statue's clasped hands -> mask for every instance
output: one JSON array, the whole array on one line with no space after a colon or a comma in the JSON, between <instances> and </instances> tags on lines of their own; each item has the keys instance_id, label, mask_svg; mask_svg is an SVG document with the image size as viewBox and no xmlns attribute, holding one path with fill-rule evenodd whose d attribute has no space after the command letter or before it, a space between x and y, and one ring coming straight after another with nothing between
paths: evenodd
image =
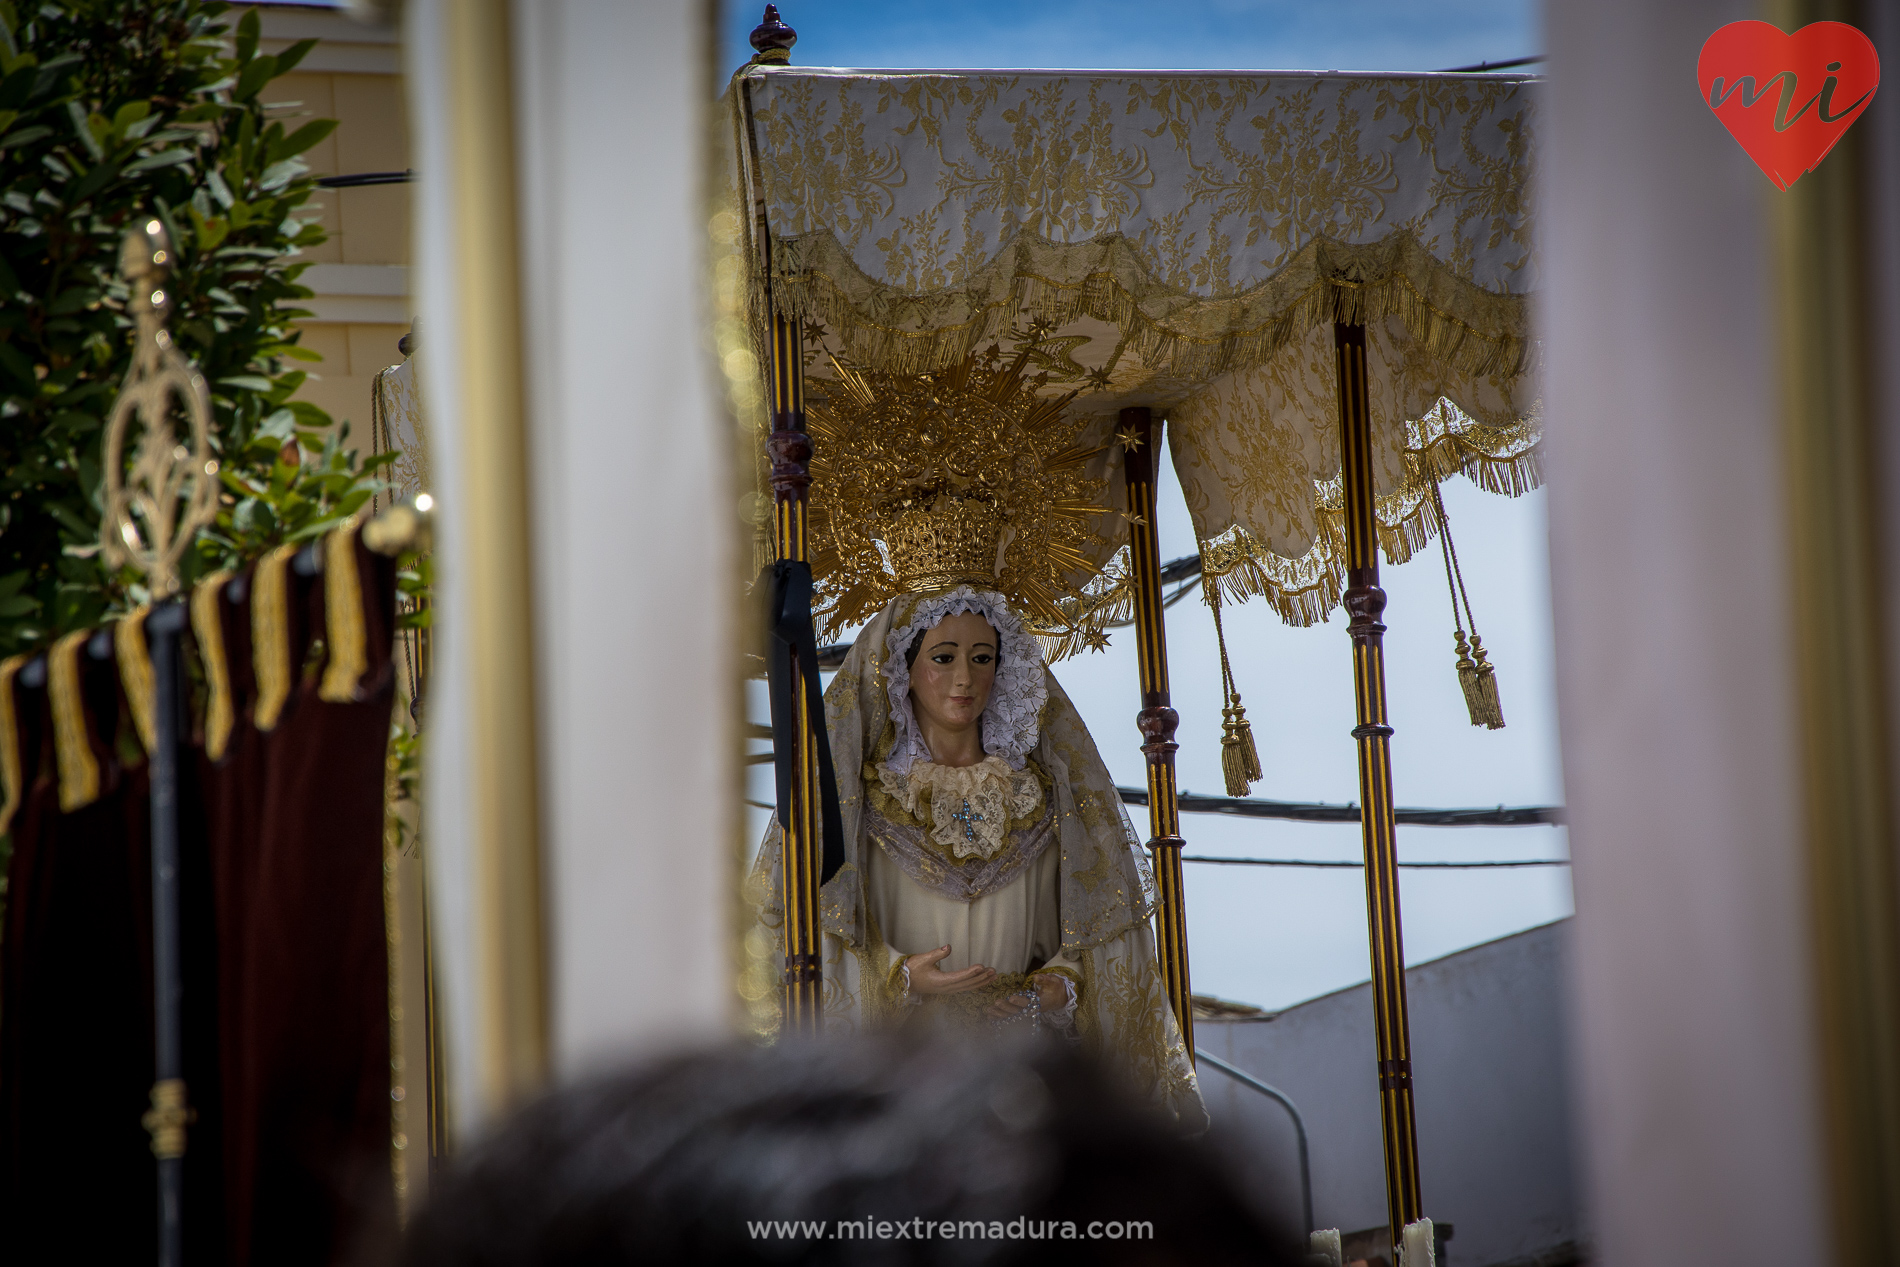
<instances>
[{"instance_id":1,"label":"statue's clasped hands","mask_svg":"<svg viewBox=\"0 0 1900 1267\"><path fill-rule=\"evenodd\" d=\"M952 952L949 945L910 957L905 960L911 992L921 995L965 993L991 984L998 974L992 969L978 964L957 972L945 972L937 965ZM1056 1012L1067 1006L1068 992L1063 980L1058 974L1045 973L1032 976L1043 1011ZM989 1015L998 1019L1009 1019L1029 1007L1025 995L1017 994L999 1001L986 1009Z\"/></svg>"},{"instance_id":2,"label":"statue's clasped hands","mask_svg":"<svg viewBox=\"0 0 1900 1267\"><path fill-rule=\"evenodd\" d=\"M1032 974L1031 980L1035 987L1041 1010L1045 1015L1062 1011L1068 1004L1068 991L1063 978L1055 973ZM993 1003L986 1011L989 1016L1001 1020L1014 1018L1030 1006L1026 993L1020 992Z\"/></svg>"},{"instance_id":3,"label":"statue's clasped hands","mask_svg":"<svg viewBox=\"0 0 1900 1267\"><path fill-rule=\"evenodd\" d=\"M935 950L908 957L905 961L912 993L923 995L965 993L988 985L995 980L997 972L979 963L957 972L945 972L938 965L951 953L952 947L946 945Z\"/></svg>"}]
</instances>

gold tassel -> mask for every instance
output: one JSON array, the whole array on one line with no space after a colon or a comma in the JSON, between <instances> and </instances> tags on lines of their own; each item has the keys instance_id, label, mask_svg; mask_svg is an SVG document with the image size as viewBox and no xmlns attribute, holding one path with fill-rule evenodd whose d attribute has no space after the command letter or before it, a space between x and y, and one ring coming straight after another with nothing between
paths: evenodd
<instances>
[{"instance_id":1,"label":"gold tassel","mask_svg":"<svg viewBox=\"0 0 1900 1267\"><path fill-rule=\"evenodd\" d=\"M1262 778L1263 774L1250 723L1246 718L1239 696L1235 694L1230 697L1230 706L1223 708L1222 764L1228 796L1243 797L1250 793L1252 782Z\"/></svg>"},{"instance_id":2,"label":"gold tassel","mask_svg":"<svg viewBox=\"0 0 1900 1267\"><path fill-rule=\"evenodd\" d=\"M1222 667L1225 705L1223 711L1222 764L1227 793L1231 797L1245 797L1251 792L1251 783L1262 778L1263 773L1252 731L1233 679L1225 645L1220 611L1221 603L1217 583L1209 580L1203 569L1204 594L1213 612Z\"/></svg>"},{"instance_id":3,"label":"gold tassel","mask_svg":"<svg viewBox=\"0 0 1900 1267\"><path fill-rule=\"evenodd\" d=\"M1432 485L1433 507L1436 513L1449 590L1453 607L1457 655L1456 668L1472 725L1495 730L1505 726L1494 668L1489 662L1477 631L1438 486L1436 479ZM1468 645L1464 628L1466 621L1472 626Z\"/></svg>"},{"instance_id":4,"label":"gold tassel","mask_svg":"<svg viewBox=\"0 0 1900 1267\"><path fill-rule=\"evenodd\" d=\"M1505 725L1493 666L1489 664L1478 636L1474 632L1468 646L1463 631L1459 630L1456 635L1458 653L1457 670L1471 722L1475 726L1498 729Z\"/></svg>"}]
</instances>

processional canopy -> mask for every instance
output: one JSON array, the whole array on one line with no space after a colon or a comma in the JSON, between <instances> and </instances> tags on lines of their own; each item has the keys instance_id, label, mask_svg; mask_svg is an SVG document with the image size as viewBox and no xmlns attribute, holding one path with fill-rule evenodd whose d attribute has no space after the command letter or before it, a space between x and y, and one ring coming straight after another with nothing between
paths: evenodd
<instances>
[{"instance_id":1,"label":"processional canopy","mask_svg":"<svg viewBox=\"0 0 1900 1267\"><path fill-rule=\"evenodd\" d=\"M1460 470L1491 491L1517 495L1539 482L1528 295L1538 282L1530 209L1539 88L1521 75L858 70L756 65L736 76L729 99L755 339L774 310L798 323L814 415L862 408L866 382L892 393L903 376L969 374L971 365L1020 364L1027 389L1063 407L1022 413L1021 425L1064 428L1057 451L1092 454L1080 468L1100 489L1073 504L1121 506L1113 444L1117 410L1149 405L1170 419L1172 452L1209 573L1232 598L1262 593L1293 623L1325 618L1344 586L1333 323L1366 326L1381 544L1400 563L1437 531L1432 488ZM1076 595L1127 535L1124 521L1097 513L1066 579ZM813 532L825 532L823 470L814 469Z\"/></svg>"}]
</instances>

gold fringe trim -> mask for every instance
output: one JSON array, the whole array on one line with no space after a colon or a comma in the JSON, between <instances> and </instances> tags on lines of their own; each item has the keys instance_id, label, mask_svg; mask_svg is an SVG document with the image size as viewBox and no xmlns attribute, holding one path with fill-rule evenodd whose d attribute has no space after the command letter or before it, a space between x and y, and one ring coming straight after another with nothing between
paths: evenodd
<instances>
[{"instance_id":1,"label":"gold fringe trim","mask_svg":"<svg viewBox=\"0 0 1900 1267\"><path fill-rule=\"evenodd\" d=\"M140 743L149 756L156 748L156 722L155 675L142 625L150 611L149 604L140 607L117 622L114 633L115 652L123 689Z\"/></svg>"},{"instance_id":2,"label":"gold fringe trim","mask_svg":"<svg viewBox=\"0 0 1900 1267\"><path fill-rule=\"evenodd\" d=\"M48 656L50 701L53 721L60 807L63 813L71 813L95 801L100 793L100 770L89 739L80 684L79 651L94 631L82 630L64 636L55 643Z\"/></svg>"},{"instance_id":3,"label":"gold fringe trim","mask_svg":"<svg viewBox=\"0 0 1900 1267\"><path fill-rule=\"evenodd\" d=\"M6 834L24 796L24 783L14 690L14 678L30 657L19 653L0 662L0 797L0 835Z\"/></svg>"},{"instance_id":4,"label":"gold fringe trim","mask_svg":"<svg viewBox=\"0 0 1900 1267\"><path fill-rule=\"evenodd\" d=\"M1420 419L1409 421L1404 478L1398 491L1376 499L1375 522L1381 548L1390 564L1402 565L1437 538L1441 527L1432 493L1437 483L1454 474L1464 474L1489 493L1517 497L1542 486L1541 417L1535 409L1523 419L1507 425L1484 425L1443 399ZM1315 481L1315 539L1307 553L1292 560L1277 554L1237 524L1201 546L1204 575L1214 577L1224 598L1236 602L1263 596L1288 625L1303 627L1325 621L1342 600L1346 580L1342 482L1336 477Z\"/></svg>"},{"instance_id":5,"label":"gold fringe trim","mask_svg":"<svg viewBox=\"0 0 1900 1267\"><path fill-rule=\"evenodd\" d=\"M258 687L253 719L259 731L273 730L289 697L294 668L290 661L288 616L287 567L299 547L293 543L277 547L256 562L251 583L251 603L254 671Z\"/></svg>"},{"instance_id":6,"label":"gold fringe trim","mask_svg":"<svg viewBox=\"0 0 1900 1267\"><path fill-rule=\"evenodd\" d=\"M222 569L207 577L194 589L190 601L191 621L205 675L208 691L204 725L204 740L207 757L214 762L223 760L235 723L229 668L218 606L223 587L233 574Z\"/></svg>"},{"instance_id":7,"label":"gold fringe trim","mask_svg":"<svg viewBox=\"0 0 1900 1267\"><path fill-rule=\"evenodd\" d=\"M844 358L865 369L894 374L934 373L995 338L1026 315L1061 327L1086 316L1115 326L1146 365L1166 368L1170 378L1202 381L1265 363L1297 336L1316 325L1335 322L1368 324L1395 315L1435 358L1470 375L1516 377L1529 370L1532 353L1527 296L1493 293L1457 275L1408 232L1397 231L1374 243L1349 244L1321 236L1310 241L1271 278L1236 294L1208 298L1156 279L1132 244L1119 233L1070 244L1021 233L959 287L915 296L869 277L829 230L772 240L771 276L755 276L758 303L798 320L813 314L842 340Z\"/></svg>"},{"instance_id":8,"label":"gold fringe trim","mask_svg":"<svg viewBox=\"0 0 1900 1267\"><path fill-rule=\"evenodd\" d=\"M1130 548L1125 545L1119 547L1102 570L1083 585L1081 598L1060 598L1056 604L1067 622L1064 626L1054 629L1031 628L1047 664L1057 663L1087 649L1100 649L1108 645L1103 629L1131 624L1134 616L1134 597Z\"/></svg>"},{"instance_id":9,"label":"gold fringe trim","mask_svg":"<svg viewBox=\"0 0 1900 1267\"><path fill-rule=\"evenodd\" d=\"M1409 495L1428 495L1430 485L1462 473L1486 492L1516 498L1543 486L1541 452L1542 412L1540 403L1534 403L1522 417L1501 419L1475 418L1443 398L1419 419L1407 421L1406 489Z\"/></svg>"},{"instance_id":10,"label":"gold fringe trim","mask_svg":"<svg viewBox=\"0 0 1900 1267\"><path fill-rule=\"evenodd\" d=\"M328 661L320 684L319 697L326 702L345 703L355 700L358 686L367 668L367 651L360 578L355 549L359 521L353 520L329 534L324 543L326 638Z\"/></svg>"},{"instance_id":11,"label":"gold fringe trim","mask_svg":"<svg viewBox=\"0 0 1900 1267\"><path fill-rule=\"evenodd\" d=\"M1201 545L1204 580L1215 585L1222 600L1240 602L1252 597L1263 597L1286 624L1304 627L1325 621L1344 596L1345 577L1343 528L1337 516L1321 515L1314 546L1299 559L1286 559L1267 548L1238 526Z\"/></svg>"}]
</instances>

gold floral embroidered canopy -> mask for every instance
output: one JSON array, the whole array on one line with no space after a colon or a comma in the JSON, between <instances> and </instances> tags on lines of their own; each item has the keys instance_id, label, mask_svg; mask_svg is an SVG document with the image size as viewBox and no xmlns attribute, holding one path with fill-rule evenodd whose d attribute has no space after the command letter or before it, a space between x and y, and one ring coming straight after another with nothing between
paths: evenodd
<instances>
[{"instance_id":1,"label":"gold floral embroidered canopy","mask_svg":"<svg viewBox=\"0 0 1900 1267\"><path fill-rule=\"evenodd\" d=\"M1077 393L1069 413L1091 419L1084 436L1106 443L1118 409L1141 404L1162 410L1207 569L1233 597L1262 593L1295 624L1324 618L1343 586L1334 321L1366 325L1382 545L1397 563L1433 536L1432 482L1461 470L1492 491L1516 495L1538 483L1528 296L1538 281L1530 205L1539 87L1523 76L1422 74L892 71L752 66L735 79L730 99L758 317L769 303L801 324L812 388L822 393L830 355L855 368L891 375L937 371L990 344L1028 352L1046 394Z\"/></svg>"}]
</instances>

